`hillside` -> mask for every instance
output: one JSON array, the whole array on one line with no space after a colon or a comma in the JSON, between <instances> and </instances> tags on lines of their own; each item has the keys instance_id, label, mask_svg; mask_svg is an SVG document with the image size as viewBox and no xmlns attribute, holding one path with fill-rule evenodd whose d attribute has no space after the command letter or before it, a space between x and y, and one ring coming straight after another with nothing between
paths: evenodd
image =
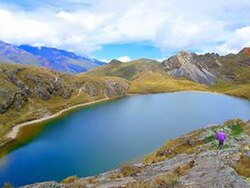
<instances>
[{"instance_id":1,"label":"hillside","mask_svg":"<svg viewBox=\"0 0 250 188\"><path fill-rule=\"evenodd\" d=\"M139 59L133 61L124 63L120 61L116 60L113 60L105 66L100 67L89 71L86 73L87 75L102 76L109 76L120 77L124 78L128 80L132 80L135 75L139 73L144 72L160 73L164 74L164 72L161 68L161 67L160 63L154 60L148 59Z\"/></svg>"},{"instance_id":2,"label":"hillside","mask_svg":"<svg viewBox=\"0 0 250 188\"><path fill-rule=\"evenodd\" d=\"M240 187L245 188L250 186L250 137L250 122L246 123L240 120L230 120L219 126L214 126L197 130L167 142L163 147L143 158L140 163L130 164L124 164L118 169L91 177L81 178L74 176L69 177L61 181L61 183L53 182L47 182L24 186L25 188L42 187L96 187L100 188L105 187L132 187L130 188L147 187L155 188L164 187L168 187L185 188L190 187L194 188L207 187ZM218 149L218 144L215 140L215 132L222 128L227 133L228 137L225 144L222 149Z\"/></svg>"},{"instance_id":3,"label":"hillside","mask_svg":"<svg viewBox=\"0 0 250 188\"><path fill-rule=\"evenodd\" d=\"M34 47L26 45L17 46L0 41L0 63L7 63L14 64L12 63L27 65L34 65L47 68L58 71L63 72L74 74L87 71L93 68L106 64L106 63L90 58L86 56L85 57L79 56L73 53L74 52L69 52L62 50L54 48L44 47Z\"/></svg>"}]
</instances>

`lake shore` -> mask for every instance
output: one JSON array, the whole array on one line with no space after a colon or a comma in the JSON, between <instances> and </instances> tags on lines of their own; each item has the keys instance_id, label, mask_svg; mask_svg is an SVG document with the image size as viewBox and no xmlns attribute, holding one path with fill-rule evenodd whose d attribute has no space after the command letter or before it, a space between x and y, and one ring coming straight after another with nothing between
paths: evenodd
<instances>
[{"instance_id":1,"label":"lake shore","mask_svg":"<svg viewBox=\"0 0 250 188\"><path fill-rule=\"evenodd\" d=\"M10 132L7 133L5 137L12 140L16 138L17 138L19 132L22 128L33 124L40 123L44 121L52 119L57 117L63 114L64 113L77 108L80 107L82 107L98 103L104 101L110 100L110 98L105 98L101 99L85 103L72 106L55 113L49 116L34 120L22 123L17 125L12 128Z\"/></svg>"}]
</instances>

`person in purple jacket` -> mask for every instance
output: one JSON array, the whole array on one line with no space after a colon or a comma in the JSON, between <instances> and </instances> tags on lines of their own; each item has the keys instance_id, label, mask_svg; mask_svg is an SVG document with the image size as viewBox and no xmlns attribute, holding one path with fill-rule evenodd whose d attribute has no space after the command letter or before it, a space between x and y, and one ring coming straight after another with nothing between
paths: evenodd
<instances>
[{"instance_id":1,"label":"person in purple jacket","mask_svg":"<svg viewBox=\"0 0 250 188\"><path fill-rule=\"evenodd\" d=\"M223 148L221 147L223 146L226 139L226 134L223 130L222 128L221 130L216 133L216 139L218 140L219 144L219 148Z\"/></svg>"}]
</instances>

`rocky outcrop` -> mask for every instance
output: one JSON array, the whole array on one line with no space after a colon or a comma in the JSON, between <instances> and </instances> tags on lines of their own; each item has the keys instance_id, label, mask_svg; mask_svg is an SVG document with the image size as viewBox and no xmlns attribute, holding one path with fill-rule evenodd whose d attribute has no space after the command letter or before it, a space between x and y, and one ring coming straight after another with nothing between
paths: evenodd
<instances>
[{"instance_id":1,"label":"rocky outcrop","mask_svg":"<svg viewBox=\"0 0 250 188\"><path fill-rule=\"evenodd\" d=\"M244 54L246 56L250 57L250 47L245 47L247 48L243 48L239 53L240 54Z\"/></svg>"},{"instance_id":2,"label":"rocky outcrop","mask_svg":"<svg viewBox=\"0 0 250 188\"><path fill-rule=\"evenodd\" d=\"M217 54L213 54L197 55L193 53L189 53L184 51L181 51L180 53L167 59L167 60L163 61L162 66L165 71L169 74L175 77L184 77L195 82L211 85L214 83L217 73L213 70L217 68L221 65L218 59L217 60L218 56Z\"/></svg>"},{"instance_id":3,"label":"rocky outcrop","mask_svg":"<svg viewBox=\"0 0 250 188\"><path fill-rule=\"evenodd\" d=\"M70 97L72 92L68 86L64 82L60 74L51 72L42 74L34 72L27 74L28 68L21 67L23 68L18 67L13 69L8 69L8 67L3 66L1 70L2 70L2 77L1 81L4 87L1 87L0 96L3 100L1 100L0 107L0 113L4 113L7 109L12 108L16 110L20 111L28 100L28 98L33 98L37 96L42 100L48 100L55 96L59 96L66 99Z\"/></svg>"},{"instance_id":4,"label":"rocky outcrop","mask_svg":"<svg viewBox=\"0 0 250 188\"><path fill-rule=\"evenodd\" d=\"M101 81L98 79L92 79L82 84L79 90L80 92L82 91L89 95L90 97L103 96L108 98L111 97L119 97L127 95L129 84L127 81L120 79L106 78L105 80Z\"/></svg>"}]
</instances>

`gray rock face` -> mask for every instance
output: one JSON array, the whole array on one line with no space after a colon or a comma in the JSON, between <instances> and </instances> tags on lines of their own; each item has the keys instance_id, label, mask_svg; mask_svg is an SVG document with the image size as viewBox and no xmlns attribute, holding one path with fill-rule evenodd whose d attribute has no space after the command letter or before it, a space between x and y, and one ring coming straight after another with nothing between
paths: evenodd
<instances>
[{"instance_id":1,"label":"gray rock face","mask_svg":"<svg viewBox=\"0 0 250 188\"><path fill-rule=\"evenodd\" d=\"M188 53L184 51L181 51L180 53L167 59L167 60L163 61L162 66L165 71L169 74L175 77L184 77L190 80L200 83L210 85L214 83L216 74L217 73L213 70L220 66L220 64L218 60L218 56L217 54L213 54L197 55L193 53Z\"/></svg>"},{"instance_id":2,"label":"gray rock face","mask_svg":"<svg viewBox=\"0 0 250 188\"><path fill-rule=\"evenodd\" d=\"M84 91L86 93L91 97L99 96L112 97L118 97L125 96L127 93L129 86L128 82L121 82L114 80L110 80L108 79L102 82L94 81L89 81L85 83L81 86L80 91Z\"/></svg>"},{"instance_id":3,"label":"gray rock face","mask_svg":"<svg viewBox=\"0 0 250 188\"><path fill-rule=\"evenodd\" d=\"M125 96L127 93L127 89L128 91L129 84L124 82L122 83L117 82L115 81L107 80L104 82L105 88L103 92L105 96L109 97L114 96L116 97L121 96Z\"/></svg>"},{"instance_id":4,"label":"gray rock face","mask_svg":"<svg viewBox=\"0 0 250 188\"><path fill-rule=\"evenodd\" d=\"M15 93L14 92L13 90L5 88L0 88L0 113L4 113L9 107L13 102Z\"/></svg>"},{"instance_id":5,"label":"gray rock face","mask_svg":"<svg viewBox=\"0 0 250 188\"><path fill-rule=\"evenodd\" d=\"M66 86L62 78L58 75L58 77L53 77L48 75L44 75L43 77L36 75L28 75L24 78L28 79L26 80L32 83L31 84L35 86L31 88L32 92L33 93L37 95L43 100L49 100L51 97L58 96L62 97L66 99L70 97L72 92L69 87Z\"/></svg>"},{"instance_id":6,"label":"gray rock face","mask_svg":"<svg viewBox=\"0 0 250 188\"><path fill-rule=\"evenodd\" d=\"M189 186L193 188L205 188L209 186L210 187L218 188L225 187L246 187L248 186L246 182L240 177L237 174L234 169L224 163L223 160L216 158L207 158L207 160L198 159L198 161L196 161L197 165L188 171L187 174L182 177L181 178L181 183L186 186Z\"/></svg>"}]
</instances>

